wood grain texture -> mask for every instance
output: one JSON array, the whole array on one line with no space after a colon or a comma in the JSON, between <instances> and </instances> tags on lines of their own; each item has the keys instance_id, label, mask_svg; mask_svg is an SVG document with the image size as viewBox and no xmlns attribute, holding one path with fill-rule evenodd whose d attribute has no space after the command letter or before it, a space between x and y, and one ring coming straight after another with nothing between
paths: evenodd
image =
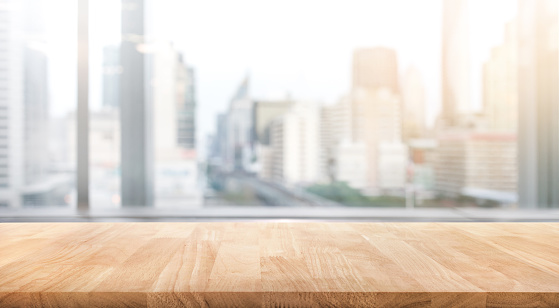
<instances>
[{"instance_id":1,"label":"wood grain texture","mask_svg":"<svg viewBox=\"0 0 559 308\"><path fill-rule=\"evenodd\" d=\"M0 224L0 307L397 307L559 307L559 224L545 223L311 223L64 223Z\"/></svg>"}]
</instances>

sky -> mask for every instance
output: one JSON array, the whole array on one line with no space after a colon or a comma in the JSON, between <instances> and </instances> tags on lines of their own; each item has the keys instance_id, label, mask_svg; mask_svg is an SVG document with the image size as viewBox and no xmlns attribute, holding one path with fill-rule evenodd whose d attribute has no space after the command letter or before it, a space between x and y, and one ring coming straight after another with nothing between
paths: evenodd
<instances>
[{"instance_id":1,"label":"sky","mask_svg":"<svg viewBox=\"0 0 559 308\"><path fill-rule=\"evenodd\" d=\"M288 93L292 98L334 103L351 89L351 66L353 49L380 46L393 48L397 51L399 68L401 74L410 66L415 66L422 74L426 89L427 118L431 124L441 108L441 75L442 0L343 0L338 1L290 0L274 1L252 0L159 0L149 4L149 22L150 36L160 41L172 41L188 63L196 69L198 109L198 138L202 147L207 135L214 130L216 113L225 111L236 88L246 75L250 75L252 96L261 99L284 98ZM501 43L504 35L504 24L516 16L516 0L469 0L472 103L477 109L481 109L481 71L483 62L487 60L491 48ZM62 45L50 44L56 72L52 72L53 113L61 113L75 105L75 92L70 93L68 84L75 76L74 54L67 36L75 37L75 28L71 27L75 19L75 5L72 0L52 0L61 4L49 6L50 35L48 39ZM120 38L120 8L116 0L90 0L90 100L92 108L100 106L102 96L101 76L102 46L116 43ZM60 45L69 46L67 55L60 52Z\"/></svg>"}]
</instances>

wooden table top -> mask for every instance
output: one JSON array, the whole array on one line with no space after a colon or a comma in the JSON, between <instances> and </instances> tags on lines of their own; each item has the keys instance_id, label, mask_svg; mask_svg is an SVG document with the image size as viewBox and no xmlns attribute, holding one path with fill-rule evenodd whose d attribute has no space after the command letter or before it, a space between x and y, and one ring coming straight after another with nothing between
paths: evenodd
<instances>
[{"instance_id":1,"label":"wooden table top","mask_svg":"<svg viewBox=\"0 0 559 308\"><path fill-rule=\"evenodd\" d=\"M212 307L231 306L252 307L393 306L412 305L432 307L469 306L540 306L559 307L559 223L348 223L220 223L62 223L0 224L0 307L21 306L173 306Z\"/></svg>"}]
</instances>

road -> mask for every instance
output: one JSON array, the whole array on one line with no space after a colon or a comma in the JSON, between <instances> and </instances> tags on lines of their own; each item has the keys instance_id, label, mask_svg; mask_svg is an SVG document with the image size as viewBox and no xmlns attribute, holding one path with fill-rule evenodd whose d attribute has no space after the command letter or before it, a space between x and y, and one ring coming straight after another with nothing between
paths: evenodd
<instances>
[{"instance_id":1,"label":"road","mask_svg":"<svg viewBox=\"0 0 559 308\"><path fill-rule=\"evenodd\" d=\"M232 173L228 174L223 174L222 180L224 189L213 196L206 197L205 206L222 205L244 205L267 206L311 207L339 207L343 205L320 197L305 191L301 188L295 187L288 187L280 183L262 180L250 175L239 173Z\"/></svg>"}]
</instances>

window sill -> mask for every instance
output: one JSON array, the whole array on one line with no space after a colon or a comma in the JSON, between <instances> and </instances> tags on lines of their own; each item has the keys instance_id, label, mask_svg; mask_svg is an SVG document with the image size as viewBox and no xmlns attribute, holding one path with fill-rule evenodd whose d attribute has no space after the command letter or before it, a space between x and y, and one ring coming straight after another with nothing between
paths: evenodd
<instances>
[{"instance_id":1,"label":"window sill","mask_svg":"<svg viewBox=\"0 0 559 308\"><path fill-rule=\"evenodd\" d=\"M99 222L136 221L232 221L255 220L312 220L335 221L392 222L559 222L559 209L544 209L538 210L516 209L451 208L418 208L414 209L398 208L364 208L338 207L326 208L310 207L306 208L298 207L260 207L242 206L234 207L224 207L172 209L136 207L113 209L93 209L86 213L81 213L71 208L24 208L18 209L0 208L0 222L62 222L71 221L80 222L95 221Z\"/></svg>"}]
</instances>

